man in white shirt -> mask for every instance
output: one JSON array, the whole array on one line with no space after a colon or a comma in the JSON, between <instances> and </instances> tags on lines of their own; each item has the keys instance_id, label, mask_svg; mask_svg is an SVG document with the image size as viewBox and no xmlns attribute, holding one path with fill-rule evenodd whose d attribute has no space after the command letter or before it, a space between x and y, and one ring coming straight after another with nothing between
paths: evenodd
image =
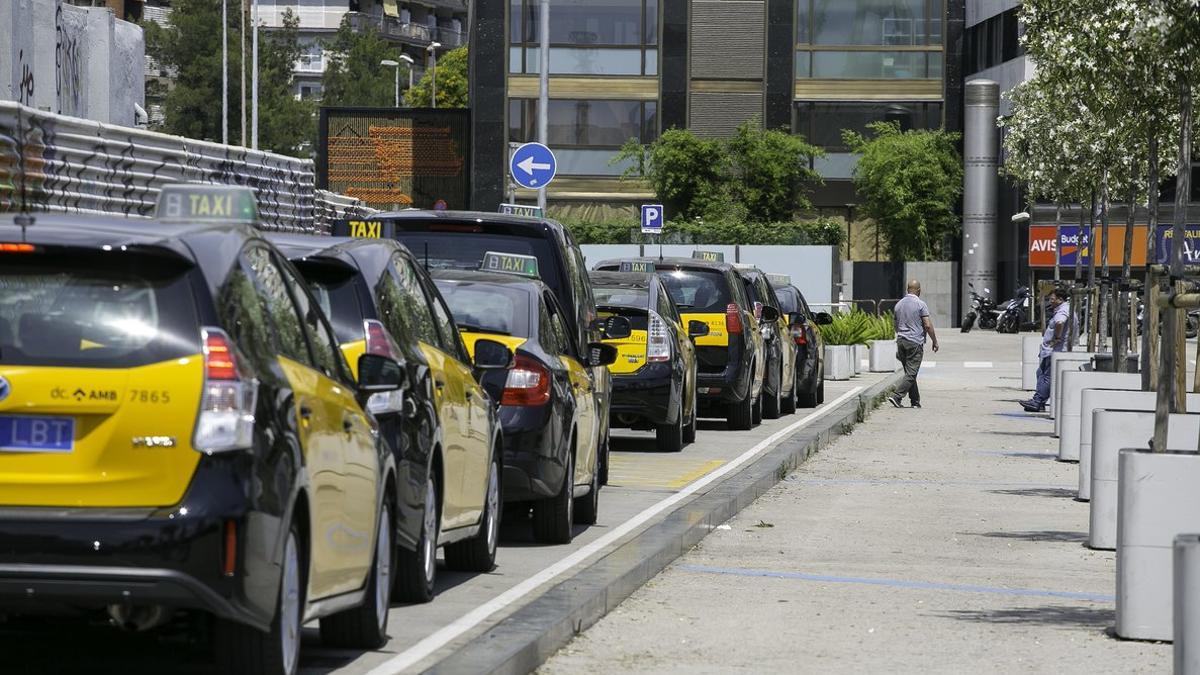
<instances>
[{"instance_id":1,"label":"man in white shirt","mask_svg":"<svg viewBox=\"0 0 1200 675\"><path fill-rule=\"evenodd\" d=\"M1037 387L1034 395L1031 399L1019 402L1026 412L1043 412L1050 393L1051 368L1051 353L1065 351L1072 325L1072 317L1068 291L1061 288L1055 288L1050 297L1050 304L1053 314L1047 325L1039 352L1040 362L1037 374Z\"/></svg>"},{"instance_id":2,"label":"man in white shirt","mask_svg":"<svg viewBox=\"0 0 1200 675\"><path fill-rule=\"evenodd\" d=\"M918 280L909 280L907 287L907 295L896 304L893 314L896 331L897 357L906 375L889 400L898 409L907 393L912 408L921 408L919 390L916 380L922 361L925 341L927 334L931 340L933 352L937 352L939 348L937 336L931 321L929 309L926 303L920 299L921 286Z\"/></svg>"}]
</instances>

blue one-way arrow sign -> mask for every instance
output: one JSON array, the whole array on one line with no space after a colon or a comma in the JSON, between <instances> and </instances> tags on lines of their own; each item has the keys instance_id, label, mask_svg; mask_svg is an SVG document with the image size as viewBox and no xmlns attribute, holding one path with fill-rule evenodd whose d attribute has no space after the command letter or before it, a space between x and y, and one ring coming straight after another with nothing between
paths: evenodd
<instances>
[{"instance_id":1,"label":"blue one-way arrow sign","mask_svg":"<svg viewBox=\"0 0 1200 675\"><path fill-rule=\"evenodd\" d=\"M533 189L543 188L553 180L556 172L556 160L554 155L548 147L539 143L527 143L518 147L513 153L510 159L510 172L515 182L524 188Z\"/></svg>"}]
</instances>

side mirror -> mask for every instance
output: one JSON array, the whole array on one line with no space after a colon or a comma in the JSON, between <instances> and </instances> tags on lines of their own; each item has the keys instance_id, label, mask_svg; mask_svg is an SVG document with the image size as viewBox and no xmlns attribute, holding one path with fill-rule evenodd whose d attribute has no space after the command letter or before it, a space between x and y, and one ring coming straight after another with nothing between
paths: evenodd
<instances>
[{"instance_id":1,"label":"side mirror","mask_svg":"<svg viewBox=\"0 0 1200 675\"><path fill-rule=\"evenodd\" d=\"M696 320L689 320L688 325L688 334L689 338L696 338L709 335L710 331L708 324L702 321Z\"/></svg>"},{"instance_id":2,"label":"side mirror","mask_svg":"<svg viewBox=\"0 0 1200 675\"><path fill-rule=\"evenodd\" d=\"M617 315L598 320L598 327L603 339L624 339L630 337L632 329L630 321L626 317Z\"/></svg>"},{"instance_id":3,"label":"side mirror","mask_svg":"<svg viewBox=\"0 0 1200 675\"><path fill-rule=\"evenodd\" d=\"M612 345L601 343L588 343L587 367L592 367L607 366L615 362L618 355L618 351L616 347Z\"/></svg>"},{"instance_id":4,"label":"side mirror","mask_svg":"<svg viewBox=\"0 0 1200 675\"><path fill-rule=\"evenodd\" d=\"M833 323L832 315L827 312L818 312L814 314L814 319L818 325L828 325Z\"/></svg>"},{"instance_id":5,"label":"side mirror","mask_svg":"<svg viewBox=\"0 0 1200 675\"><path fill-rule=\"evenodd\" d=\"M775 321L779 318L780 314L779 310L777 308L770 306L762 306L761 313L762 320L769 322Z\"/></svg>"},{"instance_id":6,"label":"side mirror","mask_svg":"<svg viewBox=\"0 0 1200 675\"><path fill-rule=\"evenodd\" d=\"M364 354L359 357L358 364L358 390L364 394L386 393L408 388L407 373L400 363L391 358L375 354Z\"/></svg>"},{"instance_id":7,"label":"side mirror","mask_svg":"<svg viewBox=\"0 0 1200 675\"><path fill-rule=\"evenodd\" d=\"M474 351L474 366L477 371L507 370L513 365L513 355L511 350L503 344L494 340L486 339L480 339L475 342Z\"/></svg>"},{"instance_id":8,"label":"side mirror","mask_svg":"<svg viewBox=\"0 0 1200 675\"><path fill-rule=\"evenodd\" d=\"M789 312L787 315L787 319L790 326L803 325L807 323L807 319L802 312Z\"/></svg>"}]
</instances>

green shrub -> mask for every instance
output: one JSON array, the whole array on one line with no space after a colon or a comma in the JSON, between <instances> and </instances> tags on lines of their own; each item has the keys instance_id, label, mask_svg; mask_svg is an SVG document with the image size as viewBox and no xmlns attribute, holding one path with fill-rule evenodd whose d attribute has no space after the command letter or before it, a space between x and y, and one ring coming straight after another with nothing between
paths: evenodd
<instances>
[{"instance_id":1,"label":"green shrub","mask_svg":"<svg viewBox=\"0 0 1200 675\"><path fill-rule=\"evenodd\" d=\"M892 311L888 311L881 316L876 318L876 340L894 340L896 336L895 332L894 315Z\"/></svg>"},{"instance_id":2,"label":"green shrub","mask_svg":"<svg viewBox=\"0 0 1200 675\"><path fill-rule=\"evenodd\" d=\"M845 230L840 222L827 217L822 217L812 221L798 222L754 223L737 220L676 220L668 222L664 228L663 243L678 244L773 245L840 245L845 237ZM656 236L642 236L636 223L598 223L560 218L578 244L617 244L658 243Z\"/></svg>"},{"instance_id":3,"label":"green shrub","mask_svg":"<svg viewBox=\"0 0 1200 675\"><path fill-rule=\"evenodd\" d=\"M834 315L832 323L820 326L820 330L825 344L830 345L865 345L870 340L875 339L879 329L878 324L878 318L858 309L848 313L841 313Z\"/></svg>"}]
</instances>

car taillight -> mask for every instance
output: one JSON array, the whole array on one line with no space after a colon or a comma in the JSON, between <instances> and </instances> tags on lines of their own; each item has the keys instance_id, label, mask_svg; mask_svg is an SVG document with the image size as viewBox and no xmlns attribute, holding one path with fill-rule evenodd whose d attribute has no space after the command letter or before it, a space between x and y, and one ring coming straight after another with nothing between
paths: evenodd
<instances>
[{"instance_id":1,"label":"car taillight","mask_svg":"<svg viewBox=\"0 0 1200 675\"><path fill-rule=\"evenodd\" d=\"M803 346L807 344L807 336L804 324L793 324L790 328L790 332L796 345Z\"/></svg>"},{"instance_id":2,"label":"car taillight","mask_svg":"<svg viewBox=\"0 0 1200 675\"><path fill-rule=\"evenodd\" d=\"M550 372L539 360L518 353L515 357L513 366L507 373L505 387L500 400L500 405L523 406L535 406L547 403L550 397Z\"/></svg>"},{"instance_id":3,"label":"car taillight","mask_svg":"<svg viewBox=\"0 0 1200 675\"><path fill-rule=\"evenodd\" d=\"M7 253L32 253L36 251L36 247L34 245L25 243L0 243L0 252Z\"/></svg>"},{"instance_id":4,"label":"car taillight","mask_svg":"<svg viewBox=\"0 0 1200 675\"><path fill-rule=\"evenodd\" d=\"M726 317L726 329L728 334L741 334L743 331L741 313L738 305L734 303L727 304Z\"/></svg>"},{"instance_id":5,"label":"car taillight","mask_svg":"<svg viewBox=\"0 0 1200 675\"><path fill-rule=\"evenodd\" d=\"M662 362L669 361L671 354L671 348L666 324L658 314L652 311L648 311L648 317L647 362Z\"/></svg>"},{"instance_id":6,"label":"car taillight","mask_svg":"<svg viewBox=\"0 0 1200 675\"><path fill-rule=\"evenodd\" d=\"M244 378L237 361L233 344L229 337L219 329L206 327L201 329L205 374L200 407L194 428L193 447L198 451L212 453L251 448L253 442L254 414L257 395L257 382Z\"/></svg>"},{"instance_id":7,"label":"car taillight","mask_svg":"<svg viewBox=\"0 0 1200 675\"><path fill-rule=\"evenodd\" d=\"M365 351L369 354L386 357L399 361L399 354L390 335L382 323L376 320L368 319L364 321L364 331L366 346ZM400 389L391 391L373 394L367 400L367 410L373 414L380 414L401 411L403 407L403 393Z\"/></svg>"}]
</instances>

